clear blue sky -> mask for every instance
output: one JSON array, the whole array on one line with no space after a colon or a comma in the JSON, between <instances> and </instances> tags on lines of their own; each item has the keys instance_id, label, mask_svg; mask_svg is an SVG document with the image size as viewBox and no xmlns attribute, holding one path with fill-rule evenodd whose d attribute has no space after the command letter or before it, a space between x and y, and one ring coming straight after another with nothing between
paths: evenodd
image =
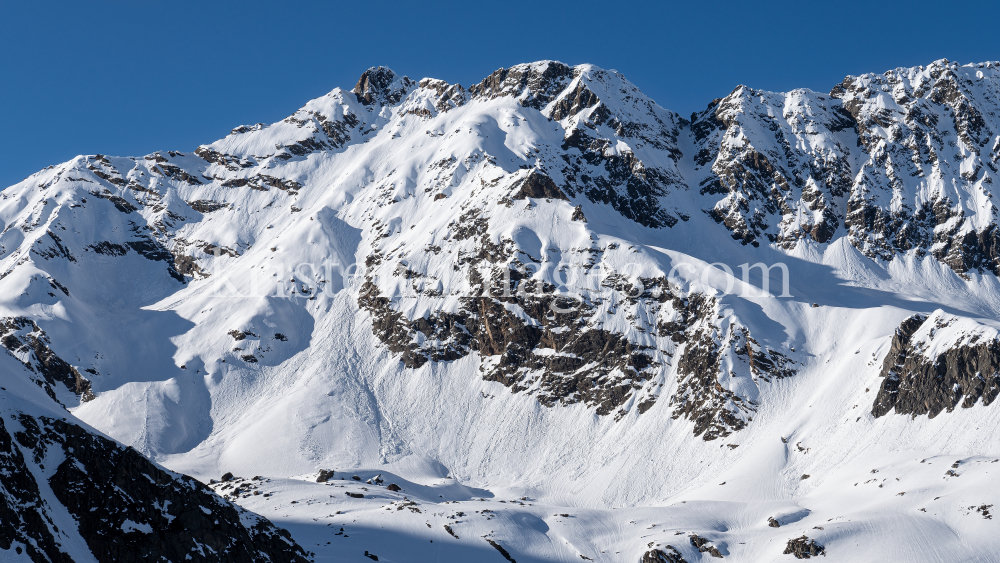
<instances>
[{"instance_id":1,"label":"clear blue sky","mask_svg":"<svg viewBox=\"0 0 1000 563\"><path fill-rule=\"evenodd\" d=\"M141 155L164 149L187 151L225 135L234 125L281 120L308 100L339 86L351 88L364 68L382 64L416 79L430 76L469 86L503 65L554 58L570 64L587 62L619 70L663 106L685 115L730 92L738 84L777 91L803 87L826 91L848 74L875 72L946 58L964 63L1000 59L1000 2L789 2L647 2L643 1L501 2L449 1L369 2L169 0L9 1L0 2L0 187L15 183L36 170L82 154Z\"/></svg>"}]
</instances>

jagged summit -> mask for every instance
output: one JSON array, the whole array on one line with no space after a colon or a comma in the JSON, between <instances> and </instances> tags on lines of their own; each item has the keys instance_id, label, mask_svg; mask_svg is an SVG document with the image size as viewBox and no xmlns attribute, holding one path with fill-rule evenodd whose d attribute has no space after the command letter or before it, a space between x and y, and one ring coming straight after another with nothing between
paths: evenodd
<instances>
[{"instance_id":1,"label":"jagged summit","mask_svg":"<svg viewBox=\"0 0 1000 563\"><path fill-rule=\"evenodd\" d=\"M377 103L384 105L393 105L397 103L406 95L408 91L415 83L407 77L397 77L393 71L386 67L379 66L370 68L363 73L352 91L357 97L358 102L368 106Z\"/></svg>"}]
</instances>

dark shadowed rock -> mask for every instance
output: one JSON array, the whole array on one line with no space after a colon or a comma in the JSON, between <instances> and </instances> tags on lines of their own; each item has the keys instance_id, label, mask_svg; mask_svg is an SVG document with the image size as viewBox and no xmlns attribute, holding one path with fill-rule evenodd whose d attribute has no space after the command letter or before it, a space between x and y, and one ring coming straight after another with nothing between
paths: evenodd
<instances>
[{"instance_id":1,"label":"dark shadowed rock","mask_svg":"<svg viewBox=\"0 0 1000 563\"><path fill-rule=\"evenodd\" d=\"M655 549L645 552L638 563L688 563L677 549L670 545L666 545L663 549Z\"/></svg>"},{"instance_id":2,"label":"dark shadowed rock","mask_svg":"<svg viewBox=\"0 0 1000 563\"><path fill-rule=\"evenodd\" d=\"M512 557L507 550L498 543L492 539L486 538L487 543L488 543L495 549L499 552L502 557L511 563L517 563Z\"/></svg>"},{"instance_id":3,"label":"dark shadowed rock","mask_svg":"<svg viewBox=\"0 0 1000 563\"><path fill-rule=\"evenodd\" d=\"M306 554L284 530L276 528L265 519L228 503L191 477L165 471L144 458L138 452L63 420L22 414L15 419L19 430L9 429L0 421L0 549L23 548L32 560L68 562L72 559L62 551L60 532L43 523L55 509L41 492L34 476L42 473L28 467L50 464L56 469L45 485L52 491L55 501L78 522L78 532L99 562L185 561L240 562L268 561L306 563Z\"/></svg>"},{"instance_id":4,"label":"dark shadowed rock","mask_svg":"<svg viewBox=\"0 0 1000 563\"><path fill-rule=\"evenodd\" d=\"M376 103L387 105L397 104L416 83L406 77L398 78L393 71L385 67L380 66L370 68L363 73L353 90L359 102L365 105L372 105Z\"/></svg>"},{"instance_id":5,"label":"dark shadowed rock","mask_svg":"<svg viewBox=\"0 0 1000 563\"><path fill-rule=\"evenodd\" d=\"M788 540L787 545L783 553L793 555L799 559L807 559L814 556L825 555L825 547L803 535L800 537Z\"/></svg>"},{"instance_id":6,"label":"dark shadowed rock","mask_svg":"<svg viewBox=\"0 0 1000 563\"><path fill-rule=\"evenodd\" d=\"M712 557L719 558L723 558L722 554L717 547L713 546L708 539L701 537L696 534L691 534L689 538L691 545L698 549L699 552L704 553L709 553Z\"/></svg>"},{"instance_id":7,"label":"dark shadowed rock","mask_svg":"<svg viewBox=\"0 0 1000 563\"><path fill-rule=\"evenodd\" d=\"M63 388L77 395L83 403L95 398L90 381L83 377L77 369L61 358L49 347L51 343L46 333L31 319L23 317L0 318L0 346L20 361L31 374L31 378L55 401L61 403L58 398L59 391Z\"/></svg>"},{"instance_id":8,"label":"dark shadowed rock","mask_svg":"<svg viewBox=\"0 0 1000 563\"><path fill-rule=\"evenodd\" d=\"M955 345L933 358L928 358L923 352L927 344L925 338L916 343L913 338L918 331L933 339L934 330L944 327L955 320L938 313L929 318L922 315L915 315L902 322L895 332L889 352L884 360L881 373L883 380L872 408L872 415L879 418L893 411L899 414L926 415L932 418L943 412L950 412L960 405L964 408L970 408L981 400L984 406L991 405L1000 393L1000 340L973 335L966 343Z\"/></svg>"},{"instance_id":9,"label":"dark shadowed rock","mask_svg":"<svg viewBox=\"0 0 1000 563\"><path fill-rule=\"evenodd\" d=\"M556 185L551 178L539 171L533 170L525 179L522 183L519 189L511 199L518 200L529 198L534 198L541 199L546 198L568 200L565 194Z\"/></svg>"}]
</instances>

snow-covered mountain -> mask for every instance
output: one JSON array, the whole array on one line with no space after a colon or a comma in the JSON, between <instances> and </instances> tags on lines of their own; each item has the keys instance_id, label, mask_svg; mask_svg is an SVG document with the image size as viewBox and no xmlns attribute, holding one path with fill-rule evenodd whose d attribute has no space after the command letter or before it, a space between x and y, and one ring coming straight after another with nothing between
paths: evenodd
<instances>
[{"instance_id":1,"label":"snow-covered mountain","mask_svg":"<svg viewBox=\"0 0 1000 563\"><path fill-rule=\"evenodd\" d=\"M847 78L828 94L802 90L776 94L742 86L687 118L661 108L616 71L547 61L500 69L470 88L433 79L415 81L382 67L366 70L352 91L334 89L279 123L245 126L190 153L161 152L139 158L82 156L0 191L0 344L8 351L4 381L36 383L35 400L5 390L11 416L44 416L20 404L50 403L73 428L94 428L171 469L206 481L231 471L238 477L212 485L221 495L283 526L315 561L357 561L365 550L385 560L650 561L769 561L824 554L833 560L979 561L1000 553L992 518L992 479L1000 421L991 404L1000 392L1000 237L993 200L1000 156L1000 63L964 65L941 60L927 66ZM17 439L23 458L34 447Z\"/></svg>"}]
</instances>

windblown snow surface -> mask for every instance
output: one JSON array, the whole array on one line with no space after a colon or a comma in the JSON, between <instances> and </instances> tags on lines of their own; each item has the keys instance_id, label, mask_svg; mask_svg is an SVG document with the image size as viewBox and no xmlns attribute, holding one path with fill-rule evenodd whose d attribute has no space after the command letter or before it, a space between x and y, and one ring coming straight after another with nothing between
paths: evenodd
<instances>
[{"instance_id":1,"label":"windblown snow surface","mask_svg":"<svg viewBox=\"0 0 1000 563\"><path fill-rule=\"evenodd\" d=\"M995 195L1000 137L1000 65L937 63L847 79L832 92L765 93L742 86L687 119L660 107L615 71L545 62L502 69L471 89L431 79L416 82L383 68L369 70L352 91L334 89L279 123L241 127L192 153L162 152L144 157L83 156L44 170L0 192L0 314L9 335L44 334L47 349L71 366L89 391L58 391L73 416L168 468L205 481L236 474L212 488L288 531L318 561L452 561L783 561L821 550L828 561L995 561L1000 555L1000 490L1000 416L995 405L1000 327ZM36 361L25 337L4 347L23 365ZM787 294L779 266L744 277L740 266L758 263L787 267ZM4 374L4 379L40 376L38 370ZM911 386L909 373L931 373Z\"/></svg>"}]
</instances>

